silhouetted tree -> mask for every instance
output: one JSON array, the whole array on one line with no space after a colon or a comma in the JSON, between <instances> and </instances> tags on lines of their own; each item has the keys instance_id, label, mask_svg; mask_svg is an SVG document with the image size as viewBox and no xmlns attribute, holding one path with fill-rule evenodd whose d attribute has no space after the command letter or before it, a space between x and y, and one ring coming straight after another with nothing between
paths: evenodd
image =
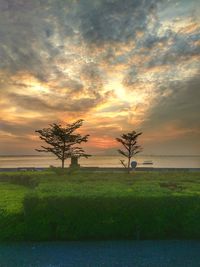
<instances>
[{"instance_id":1,"label":"silhouetted tree","mask_svg":"<svg viewBox=\"0 0 200 267\"><path fill-rule=\"evenodd\" d=\"M127 171L130 172L130 164L131 158L142 150L140 145L137 144L137 138L143 133L141 132L137 133L134 131L131 132L126 134L123 134L119 137L121 138L116 138L117 141L123 145L124 150L118 149L118 152L122 155L128 159L128 161L127 166L124 162L124 160L121 160L122 165L126 168L127 168Z\"/></svg>"},{"instance_id":2,"label":"silhouetted tree","mask_svg":"<svg viewBox=\"0 0 200 267\"><path fill-rule=\"evenodd\" d=\"M50 128L44 128L40 130L36 130L35 132L39 133L40 136L39 136L41 140L45 141L49 146L42 146L41 145L42 149L36 149L36 151L41 152L48 152L52 153L57 156L57 158L61 160L62 162L62 168L64 168L64 163L67 158L74 157L88 157L91 155L86 154L82 148L77 146L75 146L83 142L87 142L88 140L89 135L86 135L82 136L79 134L75 134L74 131L82 126L83 120L79 120L71 124L68 124L64 127L58 124L54 123L55 124L50 124Z\"/></svg>"}]
</instances>

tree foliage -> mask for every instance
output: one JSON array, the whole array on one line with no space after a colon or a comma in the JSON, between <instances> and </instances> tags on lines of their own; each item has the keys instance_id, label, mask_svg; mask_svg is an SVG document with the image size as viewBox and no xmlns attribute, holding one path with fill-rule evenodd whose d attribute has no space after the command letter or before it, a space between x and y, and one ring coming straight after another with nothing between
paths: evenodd
<instances>
[{"instance_id":1,"label":"tree foliage","mask_svg":"<svg viewBox=\"0 0 200 267\"><path fill-rule=\"evenodd\" d=\"M80 144L83 142L87 142L88 140L89 135L85 135L83 136L77 133L74 133L77 129L81 127L83 123L83 120L78 120L72 124L68 124L64 127L63 128L60 124L52 123L49 128L44 128L40 130L36 130L35 132L39 133L40 136L39 136L41 140L45 141L49 146L41 146L42 149L36 149L36 151L41 152L47 152L52 153L57 156L56 157L62 161L62 168L64 168L64 163L67 158L74 157L89 157L90 155L85 153L84 149L78 146Z\"/></svg>"},{"instance_id":2,"label":"tree foliage","mask_svg":"<svg viewBox=\"0 0 200 267\"><path fill-rule=\"evenodd\" d=\"M121 160L122 165L127 168L127 169L129 173L130 166L130 162L132 157L140 152L141 152L142 149L140 145L137 144L137 138L143 133L141 132L138 133L134 131L131 132L126 134L122 134L120 137L115 139L123 146L124 150L120 149L118 149L118 152L122 155L128 159L128 161L127 165L125 164L123 160Z\"/></svg>"}]
</instances>

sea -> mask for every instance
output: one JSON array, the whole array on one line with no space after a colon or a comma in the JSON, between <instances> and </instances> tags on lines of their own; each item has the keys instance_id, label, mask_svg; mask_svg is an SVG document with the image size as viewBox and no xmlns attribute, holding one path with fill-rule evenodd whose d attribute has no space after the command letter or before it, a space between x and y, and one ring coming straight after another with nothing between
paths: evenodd
<instances>
[{"instance_id":1,"label":"sea","mask_svg":"<svg viewBox=\"0 0 200 267\"><path fill-rule=\"evenodd\" d=\"M168 168L200 168L200 156L188 156L150 155L138 155L133 159L137 161L137 166L140 167ZM61 164L60 160L57 160L54 156L48 155L22 155L16 156L0 156L0 168L16 168L21 167L19 168L28 167L47 167L52 166L59 167ZM84 167L123 167L120 161L124 158L117 155L94 155L86 159L87 158L83 158L79 159L79 164ZM66 168L71 163L69 158L66 162Z\"/></svg>"}]
</instances>

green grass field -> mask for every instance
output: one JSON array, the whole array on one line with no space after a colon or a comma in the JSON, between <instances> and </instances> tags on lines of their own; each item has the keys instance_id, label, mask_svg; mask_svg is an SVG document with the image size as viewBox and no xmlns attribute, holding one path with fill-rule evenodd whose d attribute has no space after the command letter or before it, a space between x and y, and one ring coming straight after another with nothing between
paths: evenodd
<instances>
[{"instance_id":1,"label":"green grass field","mask_svg":"<svg viewBox=\"0 0 200 267\"><path fill-rule=\"evenodd\" d=\"M42 171L40 172L30 172L0 173L0 240L69 240L84 239L137 238L146 239L187 238L200 238L200 228L199 224L200 218L200 172L136 172L129 174L123 173L87 172L76 172L63 174L59 171Z\"/></svg>"}]
</instances>

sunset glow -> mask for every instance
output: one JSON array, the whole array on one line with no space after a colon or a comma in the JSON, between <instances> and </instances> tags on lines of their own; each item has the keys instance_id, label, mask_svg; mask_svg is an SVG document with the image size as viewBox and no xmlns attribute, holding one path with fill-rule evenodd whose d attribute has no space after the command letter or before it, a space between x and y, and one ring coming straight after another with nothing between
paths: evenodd
<instances>
[{"instance_id":1,"label":"sunset glow","mask_svg":"<svg viewBox=\"0 0 200 267\"><path fill-rule=\"evenodd\" d=\"M33 1L17 0L9 1L3 0L0 4L0 33L1 37L0 52L0 82L1 96L0 101L1 107L0 154L35 154L39 141L34 134L35 130L45 127L54 122L69 123L81 118L85 120L82 131L91 135L89 141L86 146L91 153L114 154L117 147L115 140L121 133L133 130L142 130L141 143L144 148L144 153L171 154L200 154L200 148L199 101L200 97L199 80L199 59L200 45L199 36L200 26L197 0L187 1L162 1L152 0L138 1L134 0L116 1L105 0L85 1L56 1L52 0L42 1L37 0Z\"/></svg>"}]
</instances>

